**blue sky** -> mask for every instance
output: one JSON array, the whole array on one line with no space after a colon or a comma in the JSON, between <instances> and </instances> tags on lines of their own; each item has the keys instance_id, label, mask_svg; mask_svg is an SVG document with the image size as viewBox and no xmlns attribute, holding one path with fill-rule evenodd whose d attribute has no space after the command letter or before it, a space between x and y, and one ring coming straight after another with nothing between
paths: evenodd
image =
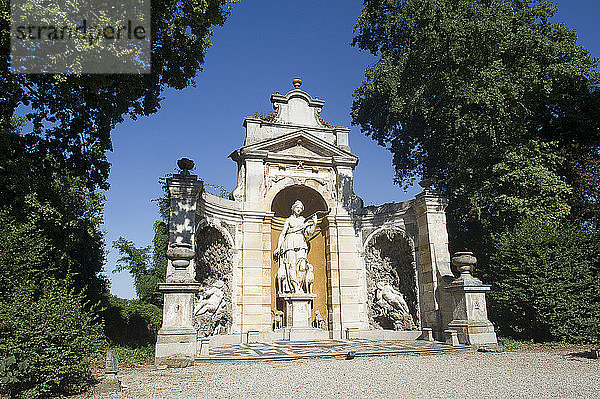
<instances>
[{"instance_id":1,"label":"blue sky","mask_svg":"<svg viewBox=\"0 0 600 399\"><path fill-rule=\"evenodd\" d=\"M275 92L285 93L292 89L291 80L298 75L303 81L303 90L326 101L321 116L332 124L351 127L350 144L352 150L360 159L355 175L355 191L368 205L411 199L419 190L415 188L405 192L393 183L393 171L390 152L377 145L350 124L350 110L353 90L362 82L365 67L375 63L375 57L350 46L354 25L362 9L362 0L307 0L301 1L243 0L234 9L225 26L215 30L204 68L196 79L196 86L180 91L170 90L165 92L161 110L153 116L122 123L112 133L114 151L109 156L112 166L106 206L104 227L108 252L105 270L111 282L111 292L121 297L135 298L134 282L127 272L111 273L119 256L110 243L122 236L134 241L139 246L150 244L153 236L152 226L157 217L156 206L151 200L162 195L158 178L175 171L177 159L185 156L195 160L197 174L207 182L222 185L231 190L235 187L236 165L227 156L242 145L244 139L243 118L256 112L269 113L273 110L268 98ZM558 20L577 30L580 44L591 50L593 55L600 56L600 28L598 23L600 0L563 0L554 2L559 6Z\"/></svg>"}]
</instances>

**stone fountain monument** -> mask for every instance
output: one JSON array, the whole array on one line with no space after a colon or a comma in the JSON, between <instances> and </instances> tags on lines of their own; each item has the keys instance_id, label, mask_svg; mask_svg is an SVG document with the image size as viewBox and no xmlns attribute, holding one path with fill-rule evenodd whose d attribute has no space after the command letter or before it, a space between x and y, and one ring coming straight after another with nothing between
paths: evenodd
<instances>
[{"instance_id":1,"label":"stone fountain monument","mask_svg":"<svg viewBox=\"0 0 600 399\"><path fill-rule=\"evenodd\" d=\"M277 93L270 98L274 110L272 114L248 116L244 119L245 135L243 146L229 154L238 167L236 189L227 197L212 195L204 189L203 182L191 172L194 163L186 158L178 162L181 171L167 180L170 197L169 246L166 282L158 286L164 295L163 325L158 336L155 358L159 364L175 359L191 361L199 354L206 354L209 346L260 340L344 338L351 336L372 339L416 339L425 330L440 340L448 329L456 329L461 342L495 343L495 336L484 312L486 286L452 275L445 212L447 200L431 189L431 182L422 182L423 191L412 200L367 207L353 191L354 170L359 162L349 147L349 129L326 122L320 114L325 102L301 90L301 79L293 79L294 88L284 95ZM460 310L463 302L467 304L467 315Z\"/></svg>"}]
</instances>

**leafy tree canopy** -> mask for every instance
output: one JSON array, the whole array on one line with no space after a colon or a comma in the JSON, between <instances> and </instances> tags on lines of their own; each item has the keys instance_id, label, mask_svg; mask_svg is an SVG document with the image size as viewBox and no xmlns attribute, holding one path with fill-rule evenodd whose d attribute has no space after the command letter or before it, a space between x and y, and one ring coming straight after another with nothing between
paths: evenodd
<instances>
[{"instance_id":1,"label":"leafy tree canopy","mask_svg":"<svg viewBox=\"0 0 600 399\"><path fill-rule=\"evenodd\" d=\"M215 25L223 25L230 11L230 5L237 0L196 0L188 1L166 0L153 0L151 4L151 52L152 62L150 74L76 74L64 75L42 74L9 74L10 31L6 29L0 32L0 45L3 50L0 54L0 127L4 130L9 128L12 119L17 112L25 116L29 129L23 133L28 151L37 154L37 162L28 166L32 174L38 171L52 172L61 169L71 170L83 179L85 186L91 189L98 187L106 188L109 165L104 152L112 149L110 133L117 123L122 122L126 116L134 118L154 113L160 108L161 91L168 87L182 89L191 84L204 62L206 51L210 45L211 27ZM9 0L0 0L0 16L3 26L9 26L10 20Z\"/></svg>"},{"instance_id":2,"label":"leafy tree canopy","mask_svg":"<svg viewBox=\"0 0 600 399\"><path fill-rule=\"evenodd\" d=\"M417 177L433 178L438 188L452 199L450 213L459 233L485 228L488 232L498 231L531 215L556 219L582 209L597 210L597 193L589 188L590 177L581 179L581 171L599 160L600 102L598 60L576 43L576 32L551 21L557 10L548 0L365 0L365 6L356 26L353 45L379 56L378 64L367 69L365 81L356 90L352 112L353 122L380 144L388 147L393 152L398 183L408 184ZM573 210L575 195L581 203Z\"/></svg>"}]
</instances>

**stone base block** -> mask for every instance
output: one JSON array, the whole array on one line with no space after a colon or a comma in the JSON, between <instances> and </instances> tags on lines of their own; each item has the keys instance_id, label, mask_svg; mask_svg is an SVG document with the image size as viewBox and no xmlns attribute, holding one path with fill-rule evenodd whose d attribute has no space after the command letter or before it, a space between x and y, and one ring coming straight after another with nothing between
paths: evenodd
<instances>
[{"instance_id":1,"label":"stone base block","mask_svg":"<svg viewBox=\"0 0 600 399\"><path fill-rule=\"evenodd\" d=\"M492 324L488 321L476 321L454 320L448 324L448 328L457 331L458 339L461 344L470 345L497 344L497 337Z\"/></svg>"},{"instance_id":2,"label":"stone base block","mask_svg":"<svg viewBox=\"0 0 600 399\"><path fill-rule=\"evenodd\" d=\"M421 330L421 334L418 339L429 341L434 341L433 334L433 329L431 328L424 328Z\"/></svg>"},{"instance_id":3,"label":"stone base block","mask_svg":"<svg viewBox=\"0 0 600 399\"><path fill-rule=\"evenodd\" d=\"M330 331L314 328L291 328L289 329L284 329L284 334L285 340L294 341L310 341L323 340L332 339Z\"/></svg>"},{"instance_id":4,"label":"stone base block","mask_svg":"<svg viewBox=\"0 0 600 399\"><path fill-rule=\"evenodd\" d=\"M165 364L174 367L183 367L193 365L194 359L196 355L196 332L194 328L184 328L180 329L162 329L158 331L155 355L155 365Z\"/></svg>"},{"instance_id":5,"label":"stone base block","mask_svg":"<svg viewBox=\"0 0 600 399\"><path fill-rule=\"evenodd\" d=\"M445 340L446 344L453 346L457 346L461 343L460 342L458 338L458 334L456 330L449 329L444 331L445 336L446 334L446 338Z\"/></svg>"},{"instance_id":6,"label":"stone base block","mask_svg":"<svg viewBox=\"0 0 600 399\"><path fill-rule=\"evenodd\" d=\"M371 330L351 329L347 329L348 339L359 339L378 340L401 341L405 341L414 340L418 339L421 335L421 331L417 330L411 331L380 330Z\"/></svg>"},{"instance_id":7,"label":"stone base block","mask_svg":"<svg viewBox=\"0 0 600 399\"><path fill-rule=\"evenodd\" d=\"M292 294L279 295L284 301L285 305L284 310L285 326L288 328L310 328L311 324L312 303L316 295L314 294L309 294L296 293Z\"/></svg>"}]
</instances>

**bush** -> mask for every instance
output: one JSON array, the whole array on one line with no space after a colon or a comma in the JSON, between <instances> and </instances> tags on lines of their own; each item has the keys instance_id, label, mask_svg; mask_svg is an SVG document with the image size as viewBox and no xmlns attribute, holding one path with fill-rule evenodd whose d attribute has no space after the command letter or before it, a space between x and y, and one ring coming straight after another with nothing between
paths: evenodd
<instances>
[{"instance_id":1,"label":"bush","mask_svg":"<svg viewBox=\"0 0 600 399\"><path fill-rule=\"evenodd\" d=\"M129 300L111 296L109 299L109 307L104 311L105 331L107 337L112 345L134 348L144 347L155 343L158 330L161 326L162 322L162 309L153 304L147 303L140 300Z\"/></svg>"},{"instance_id":2,"label":"bush","mask_svg":"<svg viewBox=\"0 0 600 399\"><path fill-rule=\"evenodd\" d=\"M92 314L84 309L81 295L74 294L58 282L42 283L43 288L35 288L31 286L18 287L8 300L0 304L0 392L14 398L23 398L46 397L61 394L79 393L91 383L90 361L101 355L104 344L101 324L96 322Z\"/></svg>"},{"instance_id":3,"label":"bush","mask_svg":"<svg viewBox=\"0 0 600 399\"><path fill-rule=\"evenodd\" d=\"M149 345L134 348L130 347L122 346L117 346L113 348L116 352L119 362L119 366L125 367L129 367L134 366L140 364L151 364L154 360L155 348L155 344L147 344Z\"/></svg>"},{"instance_id":4,"label":"bush","mask_svg":"<svg viewBox=\"0 0 600 399\"><path fill-rule=\"evenodd\" d=\"M600 234L586 231L576 226L532 220L528 220L517 228L494 237L495 252L491 254L489 267L481 271L481 278L493 286L489 298L490 317L498 329L499 334L521 340L532 339L537 342L554 341L580 343L589 342L600 343L600 289Z\"/></svg>"}]
</instances>

